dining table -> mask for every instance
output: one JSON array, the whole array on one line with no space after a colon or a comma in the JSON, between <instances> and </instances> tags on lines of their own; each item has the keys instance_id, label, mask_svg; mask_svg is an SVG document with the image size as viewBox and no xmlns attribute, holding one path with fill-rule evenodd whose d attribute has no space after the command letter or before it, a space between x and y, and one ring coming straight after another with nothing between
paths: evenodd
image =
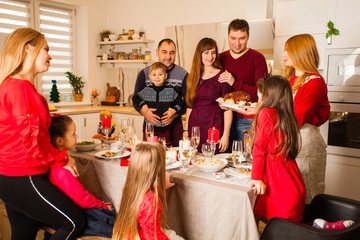
<instances>
[{"instance_id":1,"label":"dining table","mask_svg":"<svg viewBox=\"0 0 360 240\"><path fill-rule=\"evenodd\" d=\"M194 164L189 166L189 171L185 172L178 168L169 169L172 179L177 184L167 190L167 202L168 208L166 216L166 221L169 227L185 239L192 240L212 239L217 240L237 239L242 240L259 240L259 233L253 212L253 208L256 200L256 194L255 189L250 187L250 176L241 179L228 175L223 174L221 179L215 177L215 173L200 171ZM128 167L129 159L108 159L99 157L98 150L85 152L69 151L70 156L74 158L79 172L79 179L86 189L96 197L104 201L109 201L113 203L116 212L118 212L122 194L122 190L125 183Z\"/></svg>"}]
</instances>

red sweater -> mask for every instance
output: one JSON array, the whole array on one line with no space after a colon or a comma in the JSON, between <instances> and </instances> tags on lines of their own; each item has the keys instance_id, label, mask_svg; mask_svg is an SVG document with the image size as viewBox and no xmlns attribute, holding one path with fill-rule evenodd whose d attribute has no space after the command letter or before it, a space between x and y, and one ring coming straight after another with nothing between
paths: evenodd
<instances>
[{"instance_id":1,"label":"red sweater","mask_svg":"<svg viewBox=\"0 0 360 240\"><path fill-rule=\"evenodd\" d=\"M312 74L304 80L305 81L297 91L294 97L294 104L296 119L297 117L300 127L307 123L317 126L320 126L324 123L329 119L330 110L330 106L327 94L327 88L326 84L324 80L320 75ZM295 77L290 80L292 87L298 77Z\"/></svg>"},{"instance_id":2,"label":"red sweater","mask_svg":"<svg viewBox=\"0 0 360 240\"><path fill-rule=\"evenodd\" d=\"M70 171L62 167L56 166L58 167L51 167L49 173L49 178L50 182L59 188L63 192L73 200L75 204L79 205L82 208L101 208L108 209L107 205L100 200L96 198L88 192L80 182L78 177L74 177Z\"/></svg>"},{"instance_id":3,"label":"red sweater","mask_svg":"<svg viewBox=\"0 0 360 240\"><path fill-rule=\"evenodd\" d=\"M250 49L240 57L236 59L233 58L230 53L230 50L223 52L219 55L219 59L224 69L231 73L235 79L233 86L235 91L243 91L249 93L253 102L258 101L257 92L257 88L256 84L258 80L266 76L267 72L267 64L264 56L260 53L255 50ZM237 113L237 118L245 118L242 114Z\"/></svg>"},{"instance_id":4,"label":"red sweater","mask_svg":"<svg viewBox=\"0 0 360 240\"><path fill-rule=\"evenodd\" d=\"M26 80L8 78L0 85L0 174L8 176L22 176L42 174L46 173L49 166L63 166L69 161L65 158L66 150L60 152L50 142L50 136L48 130L51 120L50 114L46 100L36 90L33 84Z\"/></svg>"},{"instance_id":5,"label":"red sweater","mask_svg":"<svg viewBox=\"0 0 360 240\"><path fill-rule=\"evenodd\" d=\"M164 233L161 228L160 223L160 217L162 209L160 200L158 202L158 206L155 210L155 197L154 192L148 191L145 195L143 200L139 207L138 216L138 232L141 240L151 240L155 239L155 230L156 232L156 239L161 240L168 240L168 237ZM156 215L156 223L155 220L155 213Z\"/></svg>"}]
</instances>

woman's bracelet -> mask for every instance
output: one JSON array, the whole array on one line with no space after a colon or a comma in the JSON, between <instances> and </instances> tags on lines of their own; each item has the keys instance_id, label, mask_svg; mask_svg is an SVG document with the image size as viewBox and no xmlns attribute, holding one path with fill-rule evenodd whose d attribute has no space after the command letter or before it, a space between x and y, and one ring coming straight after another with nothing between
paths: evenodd
<instances>
[{"instance_id":1,"label":"woman's bracelet","mask_svg":"<svg viewBox=\"0 0 360 240\"><path fill-rule=\"evenodd\" d=\"M183 132L188 132L188 130L183 130Z\"/></svg>"}]
</instances>

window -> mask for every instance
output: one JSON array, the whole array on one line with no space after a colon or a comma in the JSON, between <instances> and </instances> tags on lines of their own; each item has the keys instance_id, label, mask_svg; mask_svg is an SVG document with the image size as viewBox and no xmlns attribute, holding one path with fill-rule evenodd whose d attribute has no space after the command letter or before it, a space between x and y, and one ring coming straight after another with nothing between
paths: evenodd
<instances>
[{"instance_id":1,"label":"window","mask_svg":"<svg viewBox=\"0 0 360 240\"><path fill-rule=\"evenodd\" d=\"M48 98L52 85L51 80L56 80L58 89L60 93L71 93L72 88L64 74L67 71L72 71L73 65L73 17L75 10L71 7L59 5L60 4L53 5L46 3L33 0L27 1L14 1L0 0L0 46L1 46L7 35L17 28L24 27L30 27L35 29L44 34L48 42L50 49L49 53L52 57L51 65L48 72L38 75L37 80L37 90L47 98Z\"/></svg>"}]
</instances>

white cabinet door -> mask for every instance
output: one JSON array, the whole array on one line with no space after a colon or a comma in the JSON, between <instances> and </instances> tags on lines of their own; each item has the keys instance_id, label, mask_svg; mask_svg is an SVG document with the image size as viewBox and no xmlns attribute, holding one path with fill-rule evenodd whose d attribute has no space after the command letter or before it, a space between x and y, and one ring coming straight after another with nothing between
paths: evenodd
<instances>
[{"instance_id":1,"label":"white cabinet door","mask_svg":"<svg viewBox=\"0 0 360 240\"><path fill-rule=\"evenodd\" d=\"M288 1L280 0L276 2L275 19L275 36L283 36L285 35L290 36L303 33L318 34L324 34L324 38L327 30L327 23L329 20L328 16L329 14L329 5L331 0L302 0Z\"/></svg>"},{"instance_id":2,"label":"white cabinet door","mask_svg":"<svg viewBox=\"0 0 360 240\"><path fill-rule=\"evenodd\" d=\"M99 120L99 115L98 113L94 113L92 114L78 114L70 115L68 116L72 118L76 125L76 132L80 139L89 139L94 135L97 133L98 126Z\"/></svg>"},{"instance_id":3,"label":"white cabinet door","mask_svg":"<svg viewBox=\"0 0 360 240\"><path fill-rule=\"evenodd\" d=\"M86 139L90 138L97 133L98 126L99 122L99 115L98 113L94 113L92 114L86 114L82 115L82 119L81 119L83 123L81 130L81 136Z\"/></svg>"},{"instance_id":4,"label":"white cabinet door","mask_svg":"<svg viewBox=\"0 0 360 240\"><path fill-rule=\"evenodd\" d=\"M328 46L328 48L345 48L360 47L360 31L357 30L360 24L359 12L360 6L360 0L331 0L329 15L329 19L333 21L335 26L340 32L340 36L333 36L331 45Z\"/></svg>"}]
</instances>

